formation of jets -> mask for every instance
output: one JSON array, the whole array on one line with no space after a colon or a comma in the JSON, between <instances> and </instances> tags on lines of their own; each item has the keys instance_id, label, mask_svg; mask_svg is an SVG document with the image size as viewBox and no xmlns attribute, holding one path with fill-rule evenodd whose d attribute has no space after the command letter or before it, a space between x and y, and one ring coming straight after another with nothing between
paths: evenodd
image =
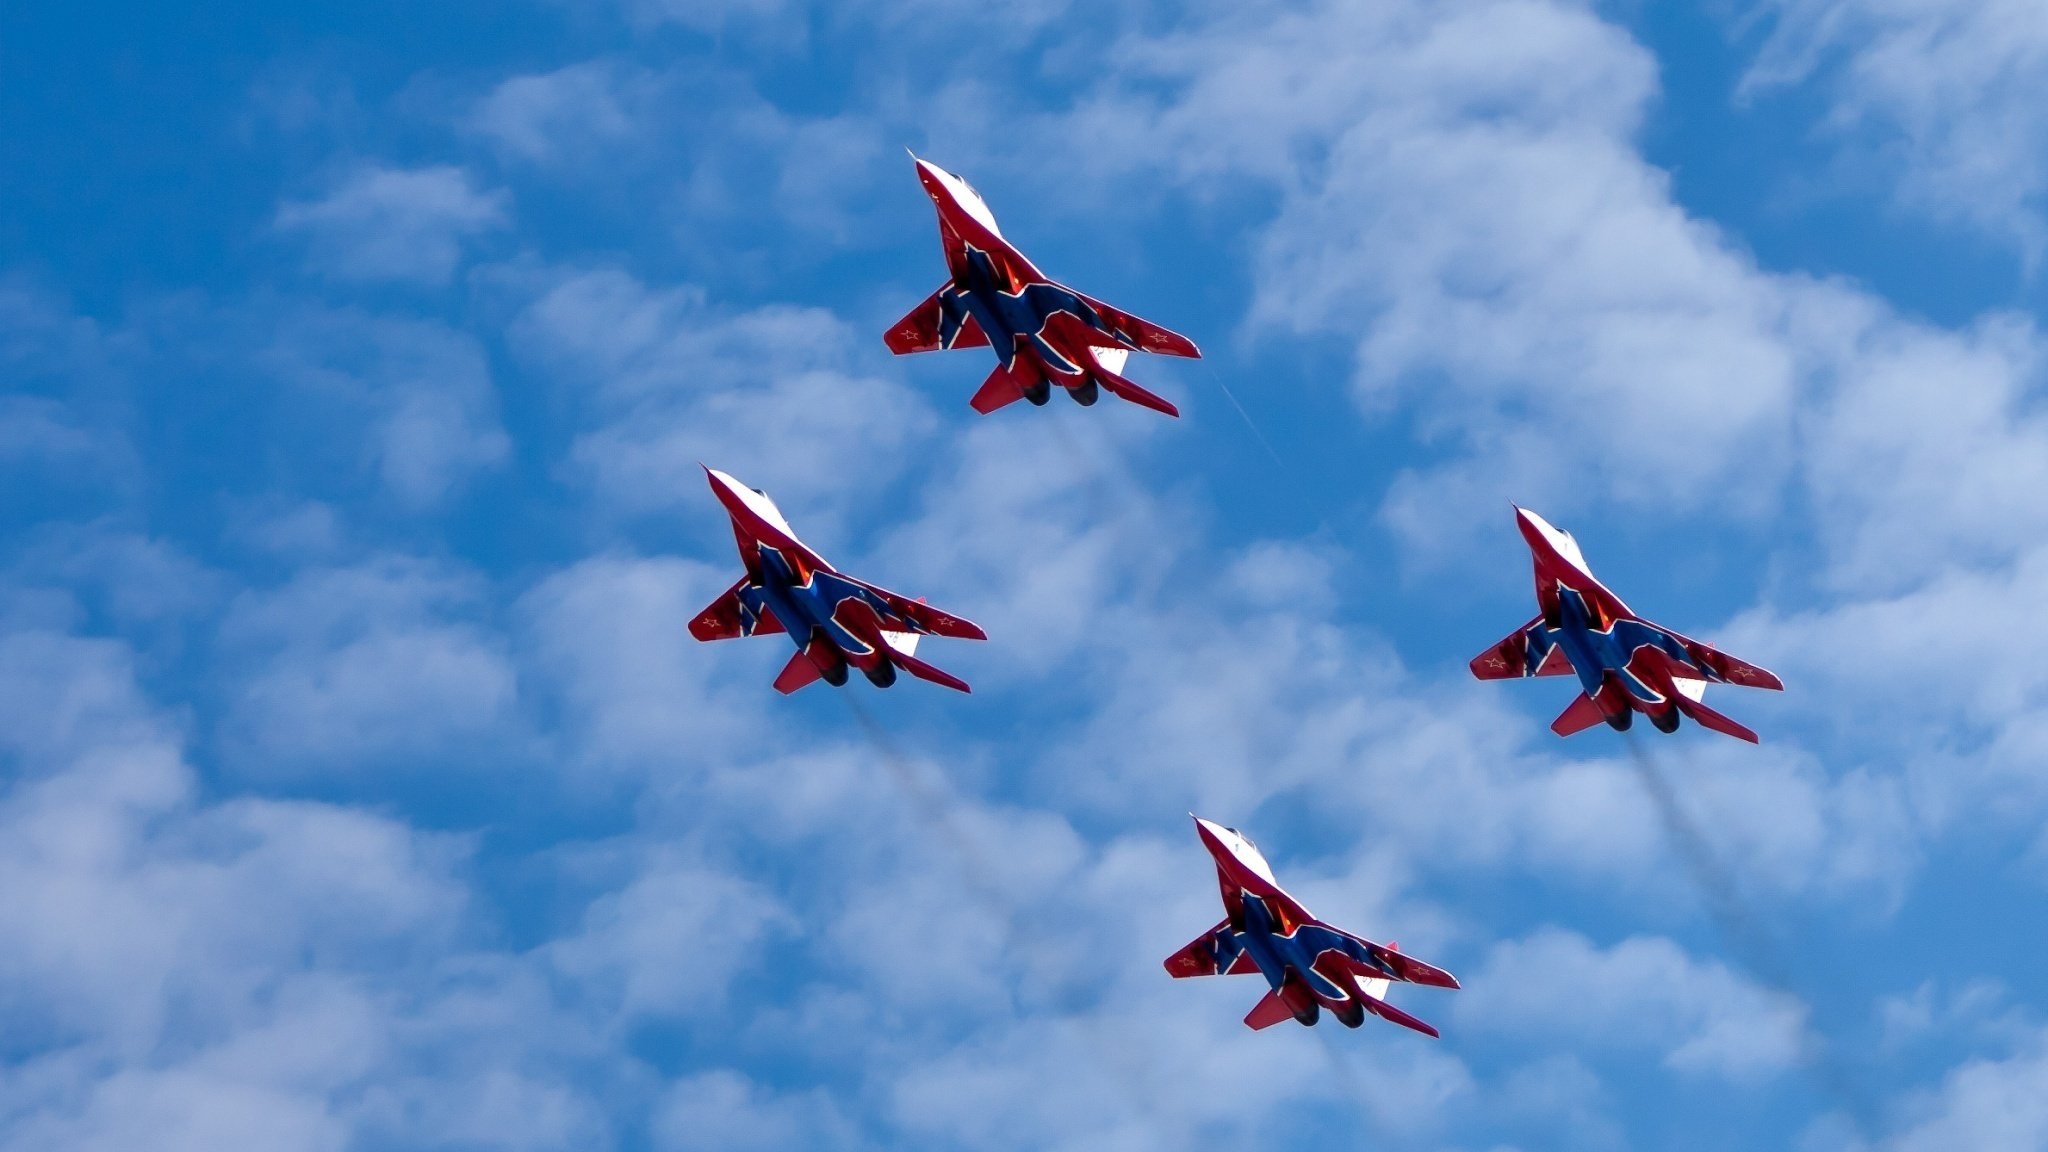
<instances>
[{"instance_id":1,"label":"formation of jets","mask_svg":"<svg viewBox=\"0 0 2048 1152\"><path fill-rule=\"evenodd\" d=\"M989 346L999 362L969 401L977 413L990 414L1021 398L1043 406L1055 384L1086 407L1104 392L1173 417L1178 407L1122 375L1131 351L1199 359L1199 349L1184 336L1103 303L1047 277L1003 237L987 204L963 179L913 155L920 181L936 210L949 280L885 333L885 345L896 354ZM1564 737L1603 723L1626 732L1637 712L1668 734L1687 717L1702 727L1755 743L1755 732L1702 703L1709 682L1782 690L1773 673L1641 618L1592 575L1575 539L1527 509L1515 508L1518 528L1531 550L1539 614L1470 662L1479 680L1575 675L1582 690L1550 727ZM783 633L797 649L773 683L785 695L820 680L839 688L856 668L876 687L890 687L902 673L966 693L969 684L916 656L921 636L987 639L974 623L839 572L801 542L769 496L707 466L709 485L730 519L746 574L693 620L689 630L700 641ZM1313 1026L1325 1011L1353 1029L1369 1014L1434 1037L1438 1030L1386 1000L1395 982L1458 989L1458 980L1441 969L1318 920L1280 886L1262 852L1239 831L1196 817L1197 834L1215 863L1226 918L1164 961L1172 978L1259 973L1269 988L1244 1020L1255 1031L1289 1019Z\"/></svg>"}]
</instances>

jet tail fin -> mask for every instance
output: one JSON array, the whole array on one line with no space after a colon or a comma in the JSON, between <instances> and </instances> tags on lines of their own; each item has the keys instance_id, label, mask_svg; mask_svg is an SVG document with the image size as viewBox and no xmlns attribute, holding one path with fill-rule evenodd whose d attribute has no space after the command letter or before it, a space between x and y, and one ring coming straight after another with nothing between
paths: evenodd
<instances>
[{"instance_id":1,"label":"jet tail fin","mask_svg":"<svg viewBox=\"0 0 2048 1152\"><path fill-rule=\"evenodd\" d=\"M1553 721L1551 728L1558 736L1567 737L1602 723L1606 717L1597 702L1582 691L1571 704Z\"/></svg>"},{"instance_id":2,"label":"jet tail fin","mask_svg":"<svg viewBox=\"0 0 2048 1152\"><path fill-rule=\"evenodd\" d=\"M788 696L822 678L822 672L805 649L798 649L774 681L774 689Z\"/></svg>"},{"instance_id":3,"label":"jet tail fin","mask_svg":"<svg viewBox=\"0 0 2048 1152\"><path fill-rule=\"evenodd\" d=\"M1244 1019L1244 1023L1253 1030L1262 1030L1284 1021L1295 1019L1293 1009L1283 1000L1277 991L1269 990Z\"/></svg>"},{"instance_id":4,"label":"jet tail fin","mask_svg":"<svg viewBox=\"0 0 2048 1152\"><path fill-rule=\"evenodd\" d=\"M978 413L986 415L1023 398L1026 385L1034 382L1031 378L1031 370L1022 356L1013 359L1008 367L998 365L970 400L970 406Z\"/></svg>"}]
</instances>

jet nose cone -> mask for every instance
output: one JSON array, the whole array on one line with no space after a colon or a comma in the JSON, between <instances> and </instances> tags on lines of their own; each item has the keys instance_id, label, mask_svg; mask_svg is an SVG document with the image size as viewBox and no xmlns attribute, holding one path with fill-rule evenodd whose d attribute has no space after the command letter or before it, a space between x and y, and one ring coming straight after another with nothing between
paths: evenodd
<instances>
[{"instance_id":1,"label":"jet nose cone","mask_svg":"<svg viewBox=\"0 0 2048 1152\"><path fill-rule=\"evenodd\" d=\"M1549 548L1558 532L1552 525L1535 512L1517 505L1515 509L1518 528L1523 537L1533 546Z\"/></svg>"},{"instance_id":2,"label":"jet nose cone","mask_svg":"<svg viewBox=\"0 0 2048 1152\"><path fill-rule=\"evenodd\" d=\"M928 161L920 158L915 160L920 181L927 194L935 200L944 201L951 201L955 200L950 187L950 174Z\"/></svg>"},{"instance_id":3,"label":"jet nose cone","mask_svg":"<svg viewBox=\"0 0 2048 1152\"><path fill-rule=\"evenodd\" d=\"M746 488L743 483L731 475L700 463L700 467L704 468L708 482L715 492L736 494Z\"/></svg>"},{"instance_id":4,"label":"jet nose cone","mask_svg":"<svg viewBox=\"0 0 2048 1152\"><path fill-rule=\"evenodd\" d=\"M1199 836L1208 852L1220 859L1236 856L1230 842L1239 839L1226 828L1214 822L1198 817L1194 817Z\"/></svg>"}]
</instances>

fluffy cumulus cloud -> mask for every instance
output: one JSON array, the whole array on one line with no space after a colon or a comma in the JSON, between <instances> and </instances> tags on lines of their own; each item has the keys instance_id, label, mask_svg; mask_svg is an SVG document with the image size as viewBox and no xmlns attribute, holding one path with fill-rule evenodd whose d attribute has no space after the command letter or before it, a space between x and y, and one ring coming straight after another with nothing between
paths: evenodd
<instances>
[{"instance_id":1,"label":"fluffy cumulus cloud","mask_svg":"<svg viewBox=\"0 0 2048 1152\"><path fill-rule=\"evenodd\" d=\"M285 799L203 800L178 724L149 704L137 687L133 655L119 643L48 632L14 632L0 646L0 677L8 686L7 794L0 816L8 831L0 881L8 892L5 1011L16 1073L7 1084L8 1147L208 1147L248 1141L290 1150L344 1147L364 1096L419 1097L405 1070L427 1043L460 1042L460 1029L431 1019L439 1009L413 999L462 940L469 906L458 843L364 811Z\"/></svg>"},{"instance_id":2,"label":"fluffy cumulus cloud","mask_svg":"<svg viewBox=\"0 0 2048 1152\"><path fill-rule=\"evenodd\" d=\"M2031 263L2037 263L2048 240L2048 99L2048 28L2027 0L1765 0L1747 13L1770 30L1742 86L1747 94L1772 93L1789 86L1817 81L1828 95L1830 131L1896 176L1900 196L1911 206L1945 220L1973 226L2020 245Z\"/></svg>"}]
</instances>

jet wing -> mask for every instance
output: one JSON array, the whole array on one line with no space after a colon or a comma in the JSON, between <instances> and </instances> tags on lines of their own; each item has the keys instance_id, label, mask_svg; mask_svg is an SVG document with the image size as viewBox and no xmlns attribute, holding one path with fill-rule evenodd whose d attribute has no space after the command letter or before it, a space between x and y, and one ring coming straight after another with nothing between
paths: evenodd
<instances>
[{"instance_id":1,"label":"jet wing","mask_svg":"<svg viewBox=\"0 0 2048 1152\"><path fill-rule=\"evenodd\" d=\"M1388 978L1405 982L1455 989L1460 987L1459 981L1449 973L1417 959L1390 946L1385 946L1317 921L1314 927L1322 929L1336 938L1329 944L1351 959L1362 963L1359 974L1372 978Z\"/></svg>"},{"instance_id":2,"label":"jet wing","mask_svg":"<svg viewBox=\"0 0 2048 1152\"><path fill-rule=\"evenodd\" d=\"M1482 680L1506 679L1533 676L1556 676L1572 673L1572 668L1561 646L1554 644L1540 615L1470 661L1470 669L1475 677Z\"/></svg>"},{"instance_id":3,"label":"jet wing","mask_svg":"<svg viewBox=\"0 0 2048 1152\"><path fill-rule=\"evenodd\" d=\"M1172 978L1184 978L1224 974L1237 975L1258 972L1257 966L1248 952L1241 949L1237 942L1237 936L1227 919L1168 958L1163 964Z\"/></svg>"},{"instance_id":4,"label":"jet wing","mask_svg":"<svg viewBox=\"0 0 2048 1152\"><path fill-rule=\"evenodd\" d=\"M1712 671L1724 681L1731 684L1770 690L1783 690L1783 683L1774 673L1727 654L1709 645L1696 641L1674 632L1669 633L1683 646L1697 664Z\"/></svg>"},{"instance_id":5,"label":"jet wing","mask_svg":"<svg viewBox=\"0 0 2048 1152\"><path fill-rule=\"evenodd\" d=\"M733 587L698 614L688 626L691 633L699 642L785 632L784 627L774 614L764 606L757 607L747 601L742 592L751 584L751 577L743 577Z\"/></svg>"},{"instance_id":6,"label":"jet wing","mask_svg":"<svg viewBox=\"0 0 2048 1152\"><path fill-rule=\"evenodd\" d=\"M975 318L956 303L949 294L952 284L950 280L895 324L884 336L885 343L894 354L901 355L937 350L988 346L989 342Z\"/></svg>"},{"instance_id":7,"label":"jet wing","mask_svg":"<svg viewBox=\"0 0 2048 1152\"><path fill-rule=\"evenodd\" d=\"M841 574L840 578L865 590L886 605L890 612L912 627L891 628L892 631L919 631L929 634L963 639L986 640L986 633L975 624L929 605L922 600L913 600L883 588Z\"/></svg>"},{"instance_id":8,"label":"jet wing","mask_svg":"<svg viewBox=\"0 0 2048 1152\"><path fill-rule=\"evenodd\" d=\"M1074 292L1095 310L1105 325L1134 348L1152 353L1189 358L1200 358L1200 352L1192 341L1177 333L1080 293Z\"/></svg>"}]
</instances>

